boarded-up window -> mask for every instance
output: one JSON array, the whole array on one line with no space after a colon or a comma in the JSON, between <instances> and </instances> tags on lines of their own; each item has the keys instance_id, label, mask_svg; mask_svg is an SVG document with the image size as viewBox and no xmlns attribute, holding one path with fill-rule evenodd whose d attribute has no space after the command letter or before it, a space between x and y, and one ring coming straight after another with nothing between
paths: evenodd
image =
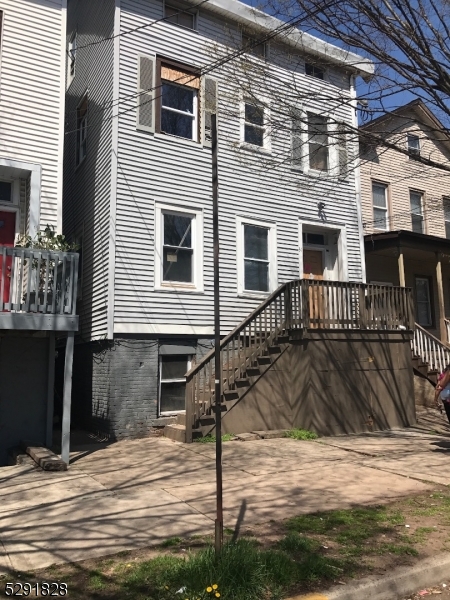
<instances>
[{"instance_id":1,"label":"boarded-up window","mask_svg":"<svg viewBox=\"0 0 450 600\"><path fill-rule=\"evenodd\" d=\"M155 71L156 57L140 55L138 58L137 115L137 128L143 130L153 132L155 131L155 111L154 107L155 85Z\"/></svg>"}]
</instances>

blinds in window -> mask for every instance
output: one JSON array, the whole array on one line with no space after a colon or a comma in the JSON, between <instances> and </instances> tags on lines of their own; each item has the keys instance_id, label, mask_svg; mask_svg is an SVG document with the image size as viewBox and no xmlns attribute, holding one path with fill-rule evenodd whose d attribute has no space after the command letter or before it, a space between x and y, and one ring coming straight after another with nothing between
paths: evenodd
<instances>
[{"instance_id":1,"label":"blinds in window","mask_svg":"<svg viewBox=\"0 0 450 600\"><path fill-rule=\"evenodd\" d=\"M218 86L216 80L205 76L202 83L202 137L203 145L210 148L212 144L211 119L211 114L217 114L217 104Z\"/></svg>"},{"instance_id":2,"label":"blinds in window","mask_svg":"<svg viewBox=\"0 0 450 600\"><path fill-rule=\"evenodd\" d=\"M152 56L139 55L138 59L137 114L137 128L147 131L155 132L155 109L154 105L155 87L155 73L156 57Z\"/></svg>"}]
</instances>

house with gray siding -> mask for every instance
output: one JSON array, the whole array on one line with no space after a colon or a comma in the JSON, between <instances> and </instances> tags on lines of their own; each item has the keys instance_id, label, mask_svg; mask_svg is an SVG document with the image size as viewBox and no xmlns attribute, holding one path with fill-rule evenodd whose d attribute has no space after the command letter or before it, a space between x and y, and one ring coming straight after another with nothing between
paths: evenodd
<instances>
[{"instance_id":1,"label":"house with gray siding","mask_svg":"<svg viewBox=\"0 0 450 600\"><path fill-rule=\"evenodd\" d=\"M73 418L80 424L115 437L147 435L185 408L185 372L211 349L213 336L213 287L211 113L218 114L218 131L222 334L228 333L284 282L301 279L349 282L365 282L357 147L351 133L357 126L355 80L372 76L373 64L234 0L180 3L176 0L68 0L63 230L68 237L80 244L82 261L78 300L80 331L76 338L74 359Z\"/></svg>"},{"instance_id":2,"label":"house with gray siding","mask_svg":"<svg viewBox=\"0 0 450 600\"><path fill-rule=\"evenodd\" d=\"M24 441L51 446L55 412L62 417L62 406L54 406L54 380L55 346L58 337L69 338L68 351L73 345L73 335L78 326L75 303L76 299L77 255L73 253L50 252L29 243L27 248L17 246L24 237L35 241L36 234L49 226L56 235L62 231L62 192L64 128L66 27L66 0L0 0L0 375L2 383L0 393L0 466L7 464L8 450ZM66 396L70 401L69 376L66 380ZM69 425L70 407L66 406L65 423Z\"/></svg>"}]
</instances>

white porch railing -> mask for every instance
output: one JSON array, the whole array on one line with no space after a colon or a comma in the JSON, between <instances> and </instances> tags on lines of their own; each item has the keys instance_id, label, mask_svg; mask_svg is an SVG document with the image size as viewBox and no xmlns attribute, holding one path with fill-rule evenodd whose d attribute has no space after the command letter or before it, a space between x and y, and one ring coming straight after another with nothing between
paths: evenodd
<instances>
[{"instance_id":1,"label":"white porch railing","mask_svg":"<svg viewBox=\"0 0 450 600\"><path fill-rule=\"evenodd\" d=\"M412 350L414 355L420 358L423 363L428 363L428 371L436 371L440 374L450 362L450 349L447 347L439 340L416 323L412 342Z\"/></svg>"},{"instance_id":2,"label":"white porch railing","mask_svg":"<svg viewBox=\"0 0 450 600\"><path fill-rule=\"evenodd\" d=\"M12 248L0 246L0 312L31 313L70 315L76 315L76 308L78 267L79 253L50 251L16 247Z\"/></svg>"}]
</instances>

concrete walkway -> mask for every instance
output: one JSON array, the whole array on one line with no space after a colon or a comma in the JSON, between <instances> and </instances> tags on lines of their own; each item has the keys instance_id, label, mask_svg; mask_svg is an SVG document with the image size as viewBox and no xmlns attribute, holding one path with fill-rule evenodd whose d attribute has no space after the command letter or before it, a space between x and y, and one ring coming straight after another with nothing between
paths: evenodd
<instances>
[{"instance_id":1,"label":"concrete walkway","mask_svg":"<svg viewBox=\"0 0 450 600\"><path fill-rule=\"evenodd\" d=\"M47 473L23 466L0 468L0 573L9 569L32 570L65 561L75 561L156 544L170 537L212 533L215 507L215 477L214 444L183 445L161 438L118 442L106 447L97 445L73 453L73 462L67 473ZM354 505L386 502L397 497L432 490L434 484L450 484L450 429L436 411L421 416L418 427L405 430L321 439L315 442L300 442L288 439L224 443L224 499L226 527L244 526L314 511L350 507Z\"/></svg>"}]
</instances>

